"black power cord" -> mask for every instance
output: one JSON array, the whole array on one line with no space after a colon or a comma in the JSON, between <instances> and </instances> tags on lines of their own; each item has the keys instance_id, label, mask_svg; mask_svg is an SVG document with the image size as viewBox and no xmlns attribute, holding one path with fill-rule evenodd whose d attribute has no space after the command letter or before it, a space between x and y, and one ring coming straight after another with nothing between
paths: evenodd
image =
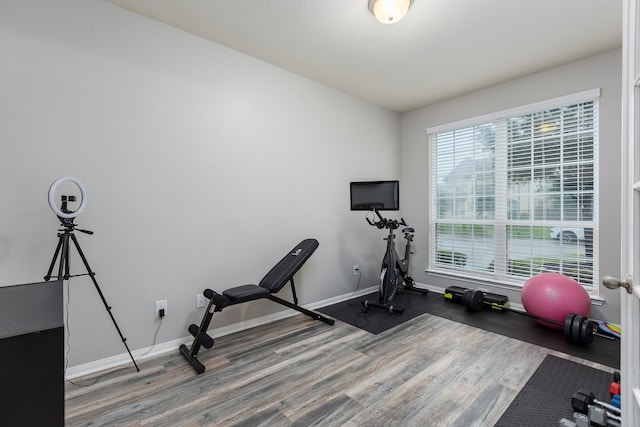
<instances>
[{"instance_id":1,"label":"black power cord","mask_svg":"<svg viewBox=\"0 0 640 427\"><path fill-rule=\"evenodd\" d=\"M65 362L64 373L66 374L67 369L68 365L68 356L70 349L69 338L70 340L69 317L69 305L71 300L70 287L70 278L67 282L68 284L67 301L66 310L67 308L66 318L67 334L65 358ZM137 358L136 362L146 355L152 351L156 344L159 331L162 325L163 318L165 317L165 309L160 309L158 313L160 318L160 322L155 332L152 347L144 353ZM94 385L101 379L103 378L105 374L102 374L95 378L92 382L88 383L78 383L66 378L64 380L75 386L82 387L86 387Z\"/></svg>"}]
</instances>

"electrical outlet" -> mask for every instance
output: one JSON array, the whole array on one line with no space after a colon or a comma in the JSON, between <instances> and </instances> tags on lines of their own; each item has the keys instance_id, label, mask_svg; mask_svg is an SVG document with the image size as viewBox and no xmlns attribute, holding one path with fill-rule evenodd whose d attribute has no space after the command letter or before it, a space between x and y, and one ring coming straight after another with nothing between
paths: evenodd
<instances>
[{"instance_id":1,"label":"electrical outlet","mask_svg":"<svg viewBox=\"0 0 640 427\"><path fill-rule=\"evenodd\" d=\"M196 308L201 308L205 307L206 303L205 298L203 294L197 294L196 299Z\"/></svg>"},{"instance_id":2,"label":"electrical outlet","mask_svg":"<svg viewBox=\"0 0 640 427\"><path fill-rule=\"evenodd\" d=\"M359 275L360 269L359 271L359 266L357 265L353 265L352 275L353 274L355 276Z\"/></svg>"},{"instance_id":3,"label":"electrical outlet","mask_svg":"<svg viewBox=\"0 0 640 427\"><path fill-rule=\"evenodd\" d=\"M165 317L168 313L167 309L168 305L168 304L167 300L161 300L155 302L155 309L156 317L161 317L160 314L160 310L164 308L164 315Z\"/></svg>"}]
</instances>

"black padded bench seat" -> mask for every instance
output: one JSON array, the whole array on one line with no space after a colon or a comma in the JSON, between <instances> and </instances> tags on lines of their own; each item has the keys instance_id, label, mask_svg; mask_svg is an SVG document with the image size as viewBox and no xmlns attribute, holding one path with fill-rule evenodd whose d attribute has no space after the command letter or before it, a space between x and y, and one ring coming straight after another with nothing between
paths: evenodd
<instances>
[{"instance_id":1,"label":"black padded bench seat","mask_svg":"<svg viewBox=\"0 0 640 427\"><path fill-rule=\"evenodd\" d=\"M288 252L264 277L258 285L252 284L242 285L225 290L220 294L207 288L204 292L204 296L210 300L200 326L193 324L187 329L194 338L191 350L184 344L180 346L180 351L199 374L205 371L205 366L196 358L200 347L211 348L215 341L206 333L214 312L221 311L224 307L260 299L266 298L307 315L330 325L334 325L334 320L318 313L299 306L294 284L293 277L315 251L319 245L317 239L305 239ZM293 303L282 299L274 295L282 289L288 282L291 284Z\"/></svg>"},{"instance_id":2,"label":"black padded bench seat","mask_svg":"<svg viewBox=\"0 0 640 427\"><path fill-rule=\"evenodd\" d=\"M228 298L230 305L246 302L262 298L267 298L270 294L269 290L260 286L250 284L236 287L223 291L223 295Z\"/></svg>"}]
</instances>

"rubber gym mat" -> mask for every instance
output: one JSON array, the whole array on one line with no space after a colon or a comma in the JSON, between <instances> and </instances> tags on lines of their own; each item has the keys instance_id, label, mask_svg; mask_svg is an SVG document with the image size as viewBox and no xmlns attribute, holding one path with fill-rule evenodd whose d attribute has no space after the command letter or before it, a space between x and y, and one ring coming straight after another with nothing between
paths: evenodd
<instances>
[{"instance_id":1,"label":"rubber gym mat","mask_svg":"<svg viewBox=\"0 0 640 427\"><path fill-rule=\"evenodd\" d=\"M425 296L415 292L404 292L397 295L396 300L398 304L406 306L405 312L401 315L391 314L381 309L372 308L370 315L362 315L361 301L366 299L375 300L377 294L371 294L317 309L321 312L374 334L378 334L422 314L427 313L547 348L605 365L616 369L620 369L620 341L595 336L591 345L585 346L568 343L565 339L562 331L552 329L542 326L529 317L509 312L494 312L488 309L478 313L469 312L463 305L444 301L443 295L432 291Z\"/></svg>"},{"instance_id":2,"label":"rubber gym mat","mask_svg":"<svg viewBox=\"0 0 640 427\"><path fill-rule=\"evenodd\" d=\"M566 341L562 330L553 329L540 325L533 319L523 315L509 312L495 312L488 309L477 313L470 312L460 304L445 302L441 295L433 293L429 296L440 296L442 304L428 311L432 314L516 339L602 364L616 369L620 369L620 341L595 336L591 344L586 346L570 343Z\"/></svg>"},{"instance_id":3,"label":"rubber gym mat","mask_svg":"<svg viewBox=\"0 0 640 427\"><path fill-rule=\"evenodd\" d=\"M353 325L376 335L418 316L427 313L435 307L442 304L442 296L438 294L428 293L425 295L419 292L405 291L396 295L394 299L394 305L399 305L405 307L404 312L399 314L390 312L384 309L373 307L364 313L361 302L367 300L377 302L377 293L365 295L332 305L317 309L317 311L328 315L346 323Z\"/></svg>"},{"instance_id":4,"label":"rubber gym mat","mask_svg":"<svg viewBox=\"0 0 640 427\"><path fill-rule=\"evenodd\" d=\"M499 427L528 426L535 427L556 425L561 418L572 420L573 409L571 405L571 397L581 388L591 390L597 399L604 402L609 402L609 386L613 379L613 375L604 371L550 355L548 355L541 364L495 425Z\"/></svg>"}]
</instances>

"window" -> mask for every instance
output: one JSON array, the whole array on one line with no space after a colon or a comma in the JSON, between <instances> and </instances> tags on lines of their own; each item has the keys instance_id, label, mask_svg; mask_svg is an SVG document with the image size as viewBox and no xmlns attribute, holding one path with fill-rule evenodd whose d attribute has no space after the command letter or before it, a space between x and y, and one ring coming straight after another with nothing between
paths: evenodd
<instances>
[{"instance_id":1,"label":"window","mask_svg":"<svg viewBox=\"0 0 640 427\"><path fill-rule=\"evenodd\" d=\"M593 279L597 277L597 243L597 201L598 89L484 117L428 130L430 149L430 233L429 270L520 285L528 278L540 272L559 272L574 278L589 290L598 292Z\"/></svg>"}]
</instances>

